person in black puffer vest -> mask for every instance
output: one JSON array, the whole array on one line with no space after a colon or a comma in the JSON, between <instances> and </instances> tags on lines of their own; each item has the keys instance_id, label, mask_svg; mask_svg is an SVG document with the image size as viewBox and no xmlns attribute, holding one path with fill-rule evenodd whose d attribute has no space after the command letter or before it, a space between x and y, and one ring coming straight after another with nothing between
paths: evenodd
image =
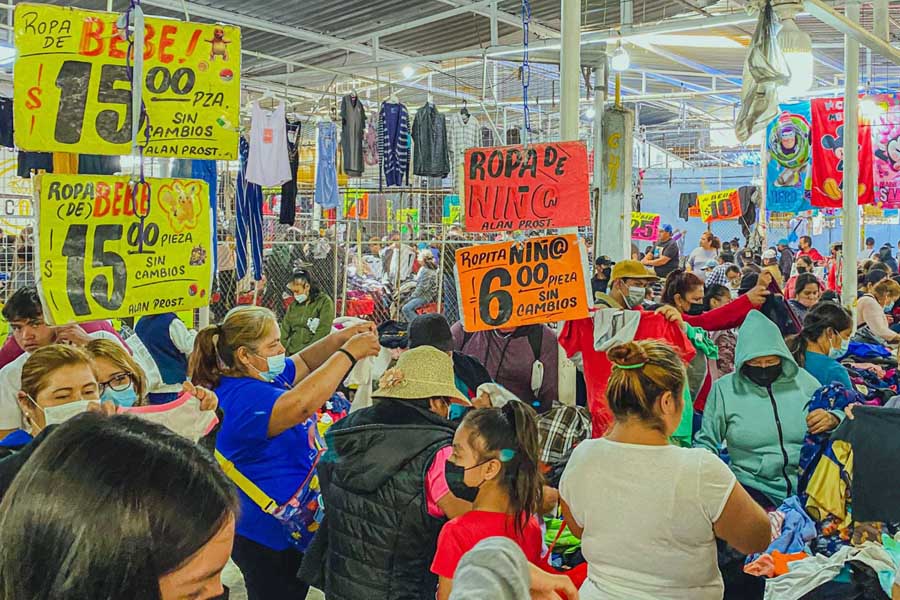
<instances>
[{"instance_id":1,"label":"person in black puffer vest","mask_svg":"<svg viewBox=\"0 0 900 600\"><path fill-rule=\"evenodd\" d=\"M326 435L328 449L318 468L326 516L304 559L298 578L324 591L327 600L433 600L438 580L430 571L439 532L446 520L467 512L472 506L450 494L444 475L445 463L451 452L456 419L470 403L455 387L452 361L447 354L428 345L404 352L395 366L384 373L373 396L376 405L353 412L330 428Z\"/></svg>"}]
</instances>

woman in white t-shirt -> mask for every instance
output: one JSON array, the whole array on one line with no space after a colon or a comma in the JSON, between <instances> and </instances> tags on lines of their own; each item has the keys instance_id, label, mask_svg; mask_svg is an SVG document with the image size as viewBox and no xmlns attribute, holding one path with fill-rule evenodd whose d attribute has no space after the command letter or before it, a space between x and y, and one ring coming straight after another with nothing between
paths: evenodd
<instances>
[{"instance_id":1,"label":"woman in white t-shirt","mask_svg":"<svg viewBox=\"0 0 900 600\"><path fill-rule=\"evenodd\" d=\"M706 274L703 270L704 266L710 261L714 261L717 259L721 245L721 241L710 232L706 231L700 237L699 247L692 250L687 259L686 264L688 270L698 275L701 279L705 279Z\"/></svg>"},{"instance_id":2,"label":"woman in white t-shirt","mask_svg":"<svg viewBox=\"0 0 900 600\"><path fill-rule=\"evenodd\" d=\"M672 348L657 341L630 342L607 351L614 366L606 396L617 421L605 438L585 441L575 449L562 477L560 488L563 512L572 531L582 539L583 554L588 563L588 577L580 591L583 600L721 600L725 589L717 565L716 536L746 554L764 551L772 539L769 519L717 457L700 449L686 449L670 445L668 439L678 426L682 414L685 374L681 359Z\"/></svg>"}]
</instances>

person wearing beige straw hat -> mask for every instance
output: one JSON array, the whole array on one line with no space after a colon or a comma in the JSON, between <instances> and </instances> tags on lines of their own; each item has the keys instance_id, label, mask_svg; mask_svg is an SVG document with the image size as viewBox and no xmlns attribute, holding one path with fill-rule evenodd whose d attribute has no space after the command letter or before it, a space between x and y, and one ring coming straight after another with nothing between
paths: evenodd
<instances>
[{"instance_id":1,"label":"person wearing beige straw hat","mask_svg":"<svg viewBox=\"0 0 900 600\"><path fill-rule=\"evenodd\" d=\"M428 345L403 352L395 366L384 373L373 396L374 405L354 412L330 428L326 435L328 449L318 467L326 517L305 557L299 578L323 591L329 600L424 600L434 598L438 578L429 569L435 553L438 535L445 521L471 509L471 504L451 495L444 473L456 426L450 418L452 406L471 406L455 385L452 359L448 354Z\"/></svg>"}]
</instances>

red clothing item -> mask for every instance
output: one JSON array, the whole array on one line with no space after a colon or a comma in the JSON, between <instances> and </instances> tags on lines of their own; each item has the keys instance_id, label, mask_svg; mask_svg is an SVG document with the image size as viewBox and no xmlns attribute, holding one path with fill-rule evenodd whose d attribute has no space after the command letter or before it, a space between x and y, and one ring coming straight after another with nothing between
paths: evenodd
<instances>
[{"instance_id":1,"label":"red clothing item","mask_svg":"<svg viewBox=\"0 0 900 600\"><path fill-rule=\"evenodd\" d=\"M580 352L582 356L589 408L592 418L592 437L598 438L603 436L614 420L606 398L606 390L613 366L605 352L599 352L594 349L594 324L592 318L566 322L559 337L559 343L570 357ZM633 340L657 339L665 341L678 350L685 362L692 360L696 354L696 350L678 325L669 321L661 315L651 312L641 311L641 319Z\"/></svg>"},{"instance_id":2,"label":"red clothing item","mask_svg":"<svg viewBox=\"0 0 900 600\"><path fill-rule=\"evenodd\" d=\"M797 254L795 258L805 257L804 256L808 257L815 263L820 263L825 261L825 258L814 248L810 248L809 252L800 250Z\"/></svg>"},{"instance_id":3,"label":"red clothing item","mask_svg":"<svg viewBox=\"0 0 900 600\"><path fill-rule=\"evenodd\" d=\"M516 542L524 553L527 560L535 564L540 563L543 539L543 533L537 520L533 515L526 524L523 532L518 534L511 516L504 513L499 513L473 510L453 519L444 525L439 536L435 555L431 568L432 573L448 579L452 579L460 559L477 544L486 538L499 536L508 538Z\"/></svg>"},{"instance_id":4,"label":"red clothing item","mask_svg":"<svg viewBox=\"0 0 900 600\"><path fill-rule=\"evenodd\" d=\"M0 368L11 362L20 356L24 352L15 339L13 335L9 335L0 350ZM101 321L87 322L79 324L86 333L92 333L102 330L113 334L121 341L123 346L131 353L130 349L115 329L111 325L108 321L103 320Z\"/></svg>"},{"instance_id":5,"label":"red clothing item","mask_svg":"<svg viewBox=\"0 0 900 600\"><path fill-rule=\"evenodd\" d=\"M708 331L719 331L739 328L751 310L755 309L746 294L716 309L694 316L682 314L684 321L690 325Z\"/></svg>"}]
</instances>

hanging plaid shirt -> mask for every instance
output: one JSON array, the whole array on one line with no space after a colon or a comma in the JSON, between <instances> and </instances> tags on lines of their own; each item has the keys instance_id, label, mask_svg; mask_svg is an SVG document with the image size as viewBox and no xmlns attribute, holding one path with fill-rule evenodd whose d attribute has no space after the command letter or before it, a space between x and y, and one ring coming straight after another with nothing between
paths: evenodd
<instances>
[{"instance_id":1,"label":"hanging plaid shirt","mask_svg":"<svg viewBox=\"0 0 900 600\"><path fill-rule=\"evenodd\" d=\"M469 148L478 147L482 143L480 122L471 114L466 121L460 113L455 113L449 118L448 127L448 134L451 169L451 174L455 182L460 183L463 179L463 169L465 153Z\"/></svg>"},{"instance_id":2,"label":"hanging plaid shirt","mask_svg":"<svg viewBox=\"0 0 900 600\"><path fill-rule=\"evenodd\" d=\"M589 411L582 407L577 407L558 405L539 417L540 451L540 461L548 465L553 465L564 459L577 444L591 437L591 419Z\"/></svg>"}]
</instances>

